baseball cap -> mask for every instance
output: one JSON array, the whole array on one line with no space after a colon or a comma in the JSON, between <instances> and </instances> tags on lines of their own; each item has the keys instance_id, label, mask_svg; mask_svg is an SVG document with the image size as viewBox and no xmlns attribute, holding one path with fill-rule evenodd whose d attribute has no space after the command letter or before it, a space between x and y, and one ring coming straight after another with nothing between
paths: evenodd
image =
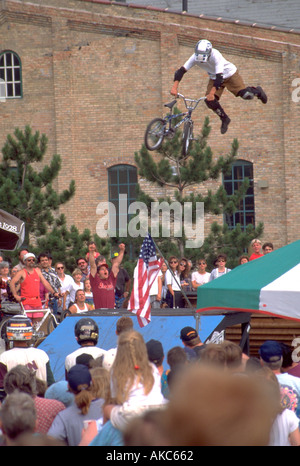
<instances>
[{"instance_id":1,"label":"baseball cap","mask_svg":"<svg viewBox=\"0 0 300 466\"><path fill-rule=\"evenodd\" d=\"M160 341L155 340L151 338L146 344L148 355L149 360L154 363L155 363L159 362L164 355L163 347Z\"/></svg>"},{"instance_id":2,"label":"baseball cap","mask_svg":"<svg viewBox=\"0 0 300 466\"><path fill-rule=\"evenodd\" d=\"M97 268L98 272L101 267L107 267L105 268L109 269L109 267L107 263L102 263L102 264L97 266Z\"/></svg>"},{"instance_id":3,"label":"baseball cap","mask_svg":"<svg viewBox=\"0 0 300 466\"><path fill-rule=\"evenodd\" d=\"M184 341L188 341L192 340L197 337L198 337L198 332L193 328L188 326L183 328L182 327L180 334L180 339Z\"/></svg>"},{"instance_id":4,"label":"baseball cap","mask_svg":"<svg viewBox=\"0 0 300 466\"><path fill-rule=\"evenodd\" d=\"M272 362L276 362L280 360L283 354L283 351L281 346L279 342L271 340L267 340L269 341L264 342L259 349L259 353L264 362L268 362L266 363Z\"/></svg>"},{"instance_id":5,"label":"baseball cap","mask_svg":"<svg viewBox=\"0 0 300 466\"><path fill-rule=\"evenodd\" d=\"M67 375L67 380L70 387L73 391L78 392L89 387L90 387L92 379L91 376L89 369L86 365L81 364L77 364L73 366L72 366Z\"/></svg>"}]
</instances>

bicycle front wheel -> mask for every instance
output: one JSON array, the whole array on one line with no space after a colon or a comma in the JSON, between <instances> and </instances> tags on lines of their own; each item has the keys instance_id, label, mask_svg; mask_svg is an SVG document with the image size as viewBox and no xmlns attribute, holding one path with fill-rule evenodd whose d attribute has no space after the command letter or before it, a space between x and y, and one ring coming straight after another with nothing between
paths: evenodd
<instances>
[{"instance_id":1,"label":"bicycle front wheel","mask_svg":"<svg viewBox=\"0 0 300 466\"><path fill-rule=\"evenodd\" d=\"M192 139L192 129L193 125L192 125L191 121L186 121L184 125L183 134L183 141L182 154L185 156L187 156L191 139Z\"/></svg>"},{"instance_id":2,"label":"bicycle front wheel","mask_svg":"<svg viewBox=\"0 0 300 466\"><path fill-rule=\"evenodd\" d=\"M145 134L144 140L146 148L151 151L159 149L161 147L163 140L165 136L166 123L163 119L159 118L154 118L148 125Z\"/></svg>"},{"instance_id":3,"label":"bicycle front wheel","mask_svg":"<svg viewBox=\"0 0 300 466\"><path fill-rule=\"evenodd\" d=\"M8 323L11 317L5 317L1 320L0 327L0 338L5 341L5 346L6 350L9 349L9 340L7 339L7 335L6 331Z\"/></svg>"}]
</instances>

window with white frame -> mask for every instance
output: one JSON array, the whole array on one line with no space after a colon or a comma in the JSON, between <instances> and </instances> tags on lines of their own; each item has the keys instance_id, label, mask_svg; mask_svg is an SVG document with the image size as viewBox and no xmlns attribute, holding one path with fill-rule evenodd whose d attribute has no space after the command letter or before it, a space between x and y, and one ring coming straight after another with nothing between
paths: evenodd
<instances>
[{"instance_id":1,"label":"window with white frame","mask_svg":"<svg viewBox=\"0 0 300 466\"><path fill-rule=\"evenodd\" d=\"M11 51L0 52L0 99L5 99L22 98L22 90L21 67L21 63L20 59L17 54Z\"/></svg>"}]
</instances>

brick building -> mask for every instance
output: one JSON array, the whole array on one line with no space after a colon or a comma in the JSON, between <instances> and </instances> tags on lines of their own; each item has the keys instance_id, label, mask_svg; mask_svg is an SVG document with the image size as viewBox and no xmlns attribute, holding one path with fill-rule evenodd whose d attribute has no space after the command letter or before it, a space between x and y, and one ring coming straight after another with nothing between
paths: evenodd
<instances>
[{"instance_id":1,"label":"brick building","mask_svg":"<svg viewBox=\"0 0 300 466\"><path fill-rule=\"evenodd\" d=\"M76 195L64 209L69 224L75 224L79 229L90 228L94 233L100 216L99 203L114 199L121 191L134 200L133 190L137 175L134 160L134 153L140 149L146 125L152 118L162 115L164 102L169 101L174 72L192 53L195 43L202 37L206 38L239 68L247 85L262 85L268 93L269 101L266 107L258 101L245 102L225 92L221 102L233 120L226 135L220 135L219 120L204 105L196 112L195 121L201 127L205 115L209 115L212 127L209 142L215 157L228 152L234 137L239 140L239 165L253 171L255 213L255 222L263 221L265 226L264 240L272 241L276 248L299 238L300 222L300 167L299 158L300 136L300 36L298 32L250 25L149 8L97 0L30 0L1 0L0 6L0 67L12 70L15 79L5 96L3 75L0 75L0 144L2 148L8 133L12 133L16 126L24 128L27 123L35 130L45 133L49 140L48 159L56 152L62 156L62 167L56 188L59 192L68 186L70 178L76 180ZM205 91L207 77L193 68L184 78L180 88L183 93L196 97ZM144 188L153 195L153 187L140 180ZM4 59L16 59L11 67ZM155 194L161 196L167 193L156 189Z\"/></svg>"}]
</instances>

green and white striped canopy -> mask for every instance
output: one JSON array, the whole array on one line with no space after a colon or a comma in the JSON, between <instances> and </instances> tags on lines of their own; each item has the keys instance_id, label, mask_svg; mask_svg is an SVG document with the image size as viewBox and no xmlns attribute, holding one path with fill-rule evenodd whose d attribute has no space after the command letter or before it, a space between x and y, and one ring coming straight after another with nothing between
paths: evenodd
<instances>
[{"instance_id":1,"label":"green and white striped canopy","mask_svg":"<svg viewBox=\"0 0 300 466\"><path fill-rule=\"evenodd\" d=\"M296 320L300 320L300 239L251 262L238 266L230 272L198 288L197 293L197 312L208 314L222 313L228 311L240 311L260 313Z\"/></svg>"}]
</instances>

